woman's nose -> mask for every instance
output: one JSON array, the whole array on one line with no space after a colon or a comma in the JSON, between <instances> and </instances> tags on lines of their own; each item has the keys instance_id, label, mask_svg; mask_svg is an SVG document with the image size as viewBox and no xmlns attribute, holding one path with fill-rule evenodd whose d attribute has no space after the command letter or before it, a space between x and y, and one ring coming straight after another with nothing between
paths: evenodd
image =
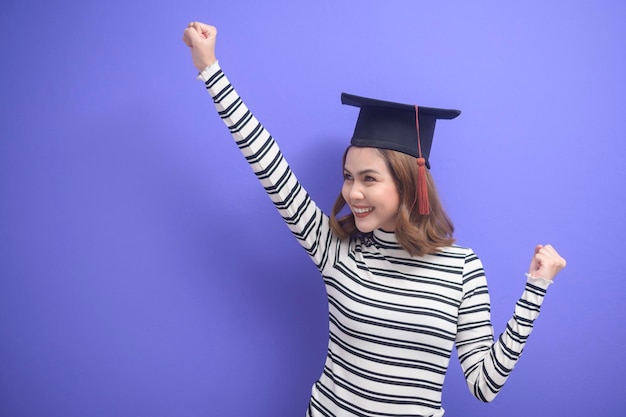
<instances>
[{"instance_id":1,"label":"woman's nose","mask_svg":"<svg viewBox=\"0 0 626 417\"><path fill-rule=\"evenodd\" d=\"M356 201L363 199L363 193L361 187L356 183L354 183L351 188L350 191L349 195L351 200L358 200Z\"/></svg>"}]
</instances>

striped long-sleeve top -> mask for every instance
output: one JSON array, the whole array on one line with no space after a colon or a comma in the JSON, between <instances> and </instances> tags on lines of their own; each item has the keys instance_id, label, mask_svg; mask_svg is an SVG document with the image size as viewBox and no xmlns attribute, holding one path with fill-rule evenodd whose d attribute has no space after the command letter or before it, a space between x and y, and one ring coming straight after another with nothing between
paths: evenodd
<instances>
[{"instance_id":1,"label":"striped long-sleeve top","mask_svg":"<svg viewBox=\"0 0 626 417\"><path fill-rule=\"evenodd\" d=\"M548 283L541 280L528 280L505 330L495 341L490 316L490 301L482 263L471 249L458 246L444 247L437 253L419 257L410 256L398 243L394 234L377 229L368 241L356 237L341 239L332 233L327 215L315 204L296 178L271 135L256 119L242 101L216 62L200 74L222 118L240 149L291 231L321 272L327 293L329 313L329 338L327 356L322 374L313 385L307 412L308 417L329 416L442 416L441 393L452 350L455 346L469 389L476 398L489 402L499 392L520 356L539 311Z\"/></svg>"}]
</instances>

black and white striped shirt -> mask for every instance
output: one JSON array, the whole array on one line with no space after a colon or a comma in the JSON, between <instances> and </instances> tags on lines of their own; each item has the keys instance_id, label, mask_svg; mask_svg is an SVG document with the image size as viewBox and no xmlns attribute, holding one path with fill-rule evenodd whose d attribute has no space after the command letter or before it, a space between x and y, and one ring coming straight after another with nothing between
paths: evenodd
<instances>
[{"instance_id":1,"label":"black and white striped shirt","mask_svg":"<svg viewBox=\"0 0 626 417\"><path fill-rule=\"evenodd\" d=\"M481 262L471 249L455 246L443 248L439 253L413 258L399 245L393 233L376 230L368 241L361 238L340 239L331 232L328 218L312 200L297 180L272 137L250 112L216 62L200 74L220 114L240 149L288 226L321 272L327 292L329 308L329 346L323 373L313 386L307 416L442 416L441 392L452 351L455 345L469 389L481 401L491 401L502 387L521 354L539 311L548 283L542 280L529 280L504 333L494 342L487 285Z\"/></svg>"}]
</instances>

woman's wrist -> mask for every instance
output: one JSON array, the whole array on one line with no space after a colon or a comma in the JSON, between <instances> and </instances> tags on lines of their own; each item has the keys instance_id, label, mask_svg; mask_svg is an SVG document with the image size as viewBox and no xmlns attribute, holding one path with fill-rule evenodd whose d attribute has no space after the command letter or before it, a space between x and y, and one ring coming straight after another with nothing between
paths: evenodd
<instances>
[{"instance_id":1,"label":"woman's wrist","mask_svg":"<svg viewBox=\"0 0 626 417\"><path fill-rule=\"evenodd\" d=\"M200 70L198 74L197 79L206 82L214 72L218 69L219 69L219 63L217 59L210 64L206 66L201 70Z\"/></svg>"}]
</instances>

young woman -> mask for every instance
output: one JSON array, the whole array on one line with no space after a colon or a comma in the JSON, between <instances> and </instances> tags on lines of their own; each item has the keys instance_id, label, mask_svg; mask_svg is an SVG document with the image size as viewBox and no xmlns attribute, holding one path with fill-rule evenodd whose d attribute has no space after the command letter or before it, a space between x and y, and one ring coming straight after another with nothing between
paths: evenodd
<instances>
[{"instance_id":1,"label":"young woman","mask_svg":"<svg viewBox=\"0 0 626 417\"><path fill-rule=\"evenodd\" d=\"M344 183L331 217L324 214L300 185L271 136L248 110L220 68L215 56L216 28L194 21L185 29L183 39L191 50L193 62L213 99L218 112L244 155L290 229L321 272L327 292L329 307L329 348L323 372L312 388L306 416L442 416L441 391L452 350L455 346L469 389L476 398L489 402L499 392L520 356L552 278L565 266L565 260L549 245L537 245L532 257L525 287L505 331L494 341L490 317L490 301L481 262L471 249L453 245L452 224L440 204L427 165L428 151L435 118L453 118L455 112L416 108L406 112L408 106L345 95L344 103L361 107L354 137L343 158ZM413 145L404 144L394 128L412 124ZM338 212L346 205L350 213L337 220ZM413 122L404 123L409 114ZM400 112L403 120L395 119Z\"/></svg>"}]
</instances>

